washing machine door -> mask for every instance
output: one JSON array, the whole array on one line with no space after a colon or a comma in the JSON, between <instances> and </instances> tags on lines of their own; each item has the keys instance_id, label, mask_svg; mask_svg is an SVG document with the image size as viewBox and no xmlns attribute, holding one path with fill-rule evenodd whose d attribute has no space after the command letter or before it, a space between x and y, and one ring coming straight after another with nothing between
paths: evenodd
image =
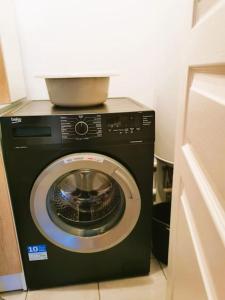
<instances>
[{"instance_id":1,"label":"washing machine door","mask_svg":"<svg viewBox=\"0 0 225 300\"><path fill-rule=\"evenodd\" d=\"M78 153L65 156L57 160L48 166L39 176L36 180L32 189L30 201L31 215L39 231L51 242L59 247L70 251L86 253L102 251L111 248L120 242L128 236L137 222L139 217L141 206L141 201L139 191L134 179L127 169L117 161L109 157L94 153Z\"/></svg>"}]
</instances>

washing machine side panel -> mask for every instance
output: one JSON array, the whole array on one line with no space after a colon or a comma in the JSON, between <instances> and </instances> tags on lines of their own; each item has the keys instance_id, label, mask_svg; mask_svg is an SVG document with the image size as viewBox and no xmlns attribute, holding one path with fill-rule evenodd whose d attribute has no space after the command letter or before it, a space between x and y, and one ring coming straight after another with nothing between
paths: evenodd
<instances>
[{"instance_id":1,"label":"washing machine side panel","mask_svg":"<svg viewBox=\"0 0 225 300\"><path fill-rule=\"evenodd\" d=\"M95 146L91 145L80 148L74 147L72 152L92 152L104 154L117 160L125 166L131 173L135 179L141 195L141 211L139 219L135 227L129 236L119 244L110 249L101 252L88 254L75 253L61 249L46 240L40 233L33 222L30 211L30 193L34 182L42 170L53 161L63 156L72 153L71 149L57 145L37 148L19 149L16 150L8 149L4 153L9 181L10 192L12 200L20 245L28 287L33 289L63 284L98 280L110 278L118 278L124 276L131 276L148 273L149 269L151 232L151 208L152 186L153 154L153 144L126 144L122 145L103 145ZM30 245L39 245L42 244L46 245L48 254L48 260L32 261L28 261L27 247Z\"/></svg>"}]
</instances>

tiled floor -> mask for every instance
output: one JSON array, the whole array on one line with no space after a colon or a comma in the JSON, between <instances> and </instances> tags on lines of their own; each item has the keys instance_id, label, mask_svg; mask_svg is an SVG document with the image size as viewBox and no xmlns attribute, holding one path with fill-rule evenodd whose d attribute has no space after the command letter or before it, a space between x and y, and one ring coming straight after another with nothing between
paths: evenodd
<instances>
[{"instance_id":1,"label":"tiled floor","mask_svg":"<svg viewBox=\"0 0 225 300\"><path fill-rule=\"evenodd\" d=\"M168 273L168 269L167 265L163 264L164 263L159 262L159 264L164 274L164 275L166 278L167 280L167 274L168 276L167 271Z\"/></svg>"},{"instance_id":2,"label":"tiled floor","mask_svg":"<svg viewBox=\"0 0 225 300\"><path fill-rule=\"evenodd\" d=\"M76 300L74 299L81 300L130 300L164 300L166 291L166 267L158 263L156 259L152 258L151 265L151 271L149 276L137 277L133 278L109 281L97 283L78 285L34 291L22 292L13 292L1 294L2 297L6 300Z\"/></svg>"}]
</instances>

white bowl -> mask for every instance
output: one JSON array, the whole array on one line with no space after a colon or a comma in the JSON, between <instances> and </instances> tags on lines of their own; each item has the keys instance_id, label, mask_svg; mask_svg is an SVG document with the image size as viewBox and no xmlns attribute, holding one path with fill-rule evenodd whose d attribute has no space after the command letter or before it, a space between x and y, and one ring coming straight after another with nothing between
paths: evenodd
<instances>
[{"instance_id":1,"label":"white bowl","mask_svg":"<svg viewBox=\"0 0 225 300\"><path fill-rule=\"evenodd\" d=\"M82 74L78 74L70 75L58 75L50 76L52 75L43 76L45 79L50 99L52 103L58 106L71 107L78 107L93 106L101 104L105 102L107 98L108 94L109 80L111 74L98 73L92 74Z\"/></svg>"}]
</instances>

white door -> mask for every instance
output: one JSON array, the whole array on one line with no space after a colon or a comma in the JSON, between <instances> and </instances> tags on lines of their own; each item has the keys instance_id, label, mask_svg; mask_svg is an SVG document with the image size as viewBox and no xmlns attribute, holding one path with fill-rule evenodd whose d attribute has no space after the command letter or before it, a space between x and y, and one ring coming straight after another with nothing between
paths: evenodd
<instances>
[{"instance_id":1,"label":"white door","mask_svg":"<svg viewBox=\"0 0 225 300\"><path fill-rule=\"evenodd\" d=\"M175 171L174 182L169 259L167 299L182 300L225 299L225 0L200 0L190 1L190 9L187 13L190 17L190 29L187 48L184 49L186 55L185 74L178 126L175 159Z\"/></svg>"}]
</instances>

